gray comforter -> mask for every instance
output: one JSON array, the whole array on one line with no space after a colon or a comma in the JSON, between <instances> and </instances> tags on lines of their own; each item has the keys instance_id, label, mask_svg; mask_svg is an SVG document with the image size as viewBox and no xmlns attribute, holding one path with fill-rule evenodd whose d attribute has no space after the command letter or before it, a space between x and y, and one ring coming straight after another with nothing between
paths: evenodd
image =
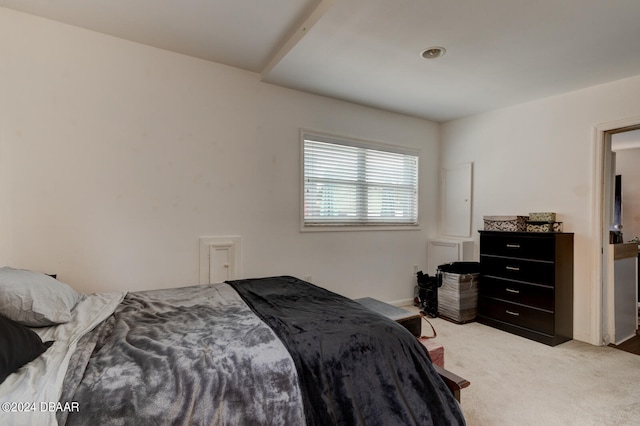
<instances>
[{"instance_id":1,"label":"gray comforter","mask_svg":"<svg viewBox=\"0 0 640 426\"><path fill-rule=\"evenodd\" d=\"M67 372L61 402L79 402L79 412L59 413L59 424L80 425L170 424L175 425L304 425L305 419L295 366L286 349L270 328L260 320L226 283L128 294L114 314L80 341Z\"/></svg>"},{"instance_id":2,"label":"gray comforter","mask_svg":"<svg viewBox=\"0 0 640 426\"><path fill-rule=\"evenodd\" d=\"M330 425L456 425L465 423L459 406L434 370L426 351L408 331L396 323L346 298L291 277L274 277L212 285L130 293L110 317L82 339L70 362L60 402L78 403L79 411L59 412L59 423L72 425Z\"/></svg>"}]
</instances>

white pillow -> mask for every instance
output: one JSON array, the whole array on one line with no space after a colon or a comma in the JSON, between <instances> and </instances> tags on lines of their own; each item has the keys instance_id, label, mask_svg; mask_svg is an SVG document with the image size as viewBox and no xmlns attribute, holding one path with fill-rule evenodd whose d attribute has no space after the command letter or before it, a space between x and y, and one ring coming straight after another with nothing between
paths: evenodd
<instances>
[{"instance_id":1,"label":"white pillow","mask_svg":"<svg viewBox=\"0 0 640 426\"><path fill-rule=\"evenodd\" d=\"M9 267L2 267L0 271L0 314L24 325L34 327L48 326L68 322L71 318L71 311L82 298L82 294L78 293L67 285L47 275L31 271L16 269Z\"/></svg>"}]
</instances>

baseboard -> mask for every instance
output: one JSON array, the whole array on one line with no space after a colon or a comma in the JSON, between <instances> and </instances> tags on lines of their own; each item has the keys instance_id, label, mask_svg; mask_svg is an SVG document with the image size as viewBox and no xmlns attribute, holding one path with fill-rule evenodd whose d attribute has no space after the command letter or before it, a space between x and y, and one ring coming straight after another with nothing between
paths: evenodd
<instances>
[{"instance_id":1,"label":"baseboard","mask_svg":"<svg viewBox=\"0 0 640 426\"><path fill-rule=\"evenodd\" d=\"M590 344L596 346L600 346L604 345L606 346L607 345L602 342L594 342L591 335L590 334L577 332L574 331L573 336L573 340L575 340Z\"/></svg>"},{"instance_id":2,"label":"baseboard","mask_svg":"<svg viewBox=\"0 0 640 426\"><path fill-rule=\"evenodd\" d=\"M400 299L402 300L392 301L388 301L384 303L399 307L404 306L413 305L413 299Z\"/></svg>"}]
</instances>

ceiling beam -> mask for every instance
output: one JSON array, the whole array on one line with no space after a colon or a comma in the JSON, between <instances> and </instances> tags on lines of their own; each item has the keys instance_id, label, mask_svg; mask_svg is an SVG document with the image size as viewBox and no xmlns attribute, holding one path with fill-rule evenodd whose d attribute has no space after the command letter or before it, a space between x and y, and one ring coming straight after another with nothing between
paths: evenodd
<instances>
[{"instance_id":1,"label":"ceiling beam","mask_svg":"<svg viewBox=\"0 0 640 426\"><path fill-rule=\"evenodd\" d=\"M295 46L334 4L337 0L321 0L312 12L308 15L306 17L285 40L276 51L267 64L261 71L261 79L264 80L268 74Z\"/></svg>"}]
</instances>

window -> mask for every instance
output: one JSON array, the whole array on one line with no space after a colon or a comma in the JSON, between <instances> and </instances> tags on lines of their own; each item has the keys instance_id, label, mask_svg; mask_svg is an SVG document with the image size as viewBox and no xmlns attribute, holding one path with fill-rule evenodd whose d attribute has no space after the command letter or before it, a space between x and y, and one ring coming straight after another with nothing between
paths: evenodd
<instances>
[{"instance_id":1,"label":"window","mask_svg":"<svg viewBox=\"0 0 640 426\"><path fill-rule=\"evenodd\" d=\"M321 227L418 226L418 152L404 148L333 137L303 131L303 228Z\"/></svg>"}]
</instances>

